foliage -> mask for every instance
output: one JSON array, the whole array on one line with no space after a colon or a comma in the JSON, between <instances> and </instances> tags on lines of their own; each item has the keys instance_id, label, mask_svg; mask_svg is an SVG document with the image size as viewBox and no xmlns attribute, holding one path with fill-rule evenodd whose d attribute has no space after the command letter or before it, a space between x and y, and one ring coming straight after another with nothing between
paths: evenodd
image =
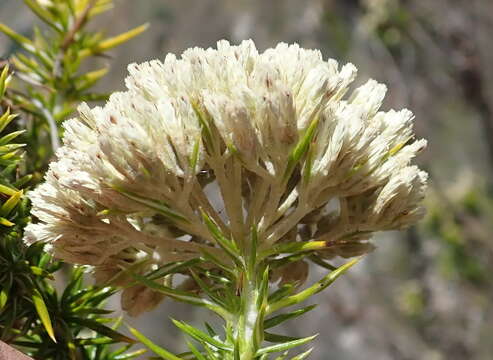
<instances>
[{"instance_id":1,"label":"foliage","mask_svg":"<svg viewBox=\"0 0 493 360\"><path fill-rule=\"evenodd\" d=\"M224 319L224 335L206 323L205 332L182 321L173 320L174 325L196 342L199 346L187 341L190 352L175 355L154 343L136 329L130 328L131 333L146 346L162 359L170 360L187 359L201 360L226 359L236 360L241 359L270 359L272 354L283 353L278 356L274 355L273 359L288 359L288 352L293 348L309 343L316 335L302 338L298 338L272 333L267 330L287 321L298 317L316 308L312 305L278 314L279 310L301 304L330 285L341 275L359 261L354 259L337 268L327 264L330 268L329 273L316 283L300 291L298 281L286 282L272 292L269 285L271 273L269 266L274 258L257 256L258 249L255 240L248 254L241 254L232 240L219 236L222 249L230 249L231 264L227 264L204 252L203 258L167 264L143 276L137 274L129 270L136 280L152 289L176 300L207 308ZM176 273L183 273L191 275L195 281L192 292L162 285L161 279ZM284 265L288 265L304 257L308 258L312 252L301 249L291 249L292 253L278 260ZM310 354L311 349L289 358L293 360L304 359ZM221 230L210 220L211 233L220 234ZM264 346L263 342L269 342L274 345ZM211 270L210 263L216 266ZM252 229L252 238L256 230Z\"/></svg>"},{"instance_id":2,"label":"foliage","mask_svg":"<svg viewBox=\"0 0 493 360\"><path fill-rule=\"evenodd\" d=\"M429 205L430 213L427 220L425 229L428 234L436 237L443 247L440 253L440 263L445 274L477 287L485 286L492 283L487 273L491 258L489 251L484 251L489 239L487 234L491 233L491 219L493 219L493 203L487 188L476 184L475 188L469 185L460 193L456 192L452 196L444 194L437 190L430 195Z\"/></svg>"},{"instance_id":3,"label":"foliage","mask_svg":"<svg viewBox=\"0 0 493 360\"><path fill-rule=\"evenodd\" d=\"M327 287L355 262L351 262L331 271L317 283L301 291L296 290L308 276L309 264L303 260L312 257L325 266L326 258L359 256L373 249L368 242L373 232L407 228L425 215L420 205L426 187L427 173L410 164L415 155L426 147L426 140L412 141L412 114L409 110L378 112L386 92L385 86L371 79L346 98L347 88L356 76L356 67L350 63L340 67L335 60L324 61L318 52L282 43L264 52L258 52L253 41L245 41L236 47L225 40L218 42L217 49L190 48L179 60L172 54L164 60L130 65L126 91L113 94L103 108L80 107L80 116L66 123L65 144L57 160L52 162L45 182L32 193L33 212L41 221L26 228L27 241L46 240L54 247L54 253L70 262L93 265L96 278L119 277L118 282L134 289L128 302L140 302L138 309L151 309L163 298L157 293L211 310L224 319L226 330L223 335L211 335L180 321L174 324L201 344L199 351L211 358L252 360L285 351L310 341L313 337L297 339L263 332L265 317L290 306L300 304ZM181 264L180 272L194 290L177 288L175 271L165 270L153 281L141 275L174 261L199 261ZM204 187L212 182L219 190L222 206L212 206L215 199ZM135 286L129 277L117 274L129 267L139 284ZM280 286L281 295L269 299L270 290ZM266 347L263 340L277 343ZM287 56L296 60L285 64Z\"/></svg>"},{"instance_id":4,"label":"foliage","mask_svg":"<svg viewBox=\"0 0 493 360\"><path fill-rule=\"evenodd\" d=\"M2 290L0 297L1 313L0 324L7 340L38 359L119 359L137 357L140 351L129 353L126 346L112 353L107 345L122 341L130 344L134 341L103 325L109 321L108 312L103 308L104 302L116 290L108 288L87 287L83 285L83 268L78 268L71 272L69 285L61 294L57 294L50 281L62 265L44 253L40 243L27 248L20 241L23 227L28 221L29 204L23 196L26 184L34 185L40 180L54 151L57 147L62 130L59 125L71 114L79 101L104 100L106 95L93 92L93 85L106 74L107 68L84 72L81 66L84 60L101 53L142 32L143 26L116 37L104 39L102 34L86 30L88 21L111 7L110 0L57 0L49 1L23 0L45 24L42 30L35 29L32 40L16 33L3 24L0 29L14 40L24 50L12 56L11 63L15 68L16 80L5 102L21 115L24 123L12 123L13 131L2 139L8 142L21 135L28 145L27 154L28 162L19 164L21 159L17 145L6 148L6 160L15 160L9 171L8 185L1 189L5 206L0 222L11 235L2 235L0 253L3 262L0 268ZM171 298L207 308L224 318L226 325L223 332L206 324L204 332L181 321L174 321L175 325L197 343L188 343L191 352L176 355L154 344L138 331L131 328L132 334L163 359L240 359L237 341L243 341L241 348L252 348L251 358L268 359L274 354L273 359L287 359L290 349L309 342L315 337L296 338L270 333L269 329L312 310L314 305L280 314L273 314L287 307L299 304L328 286L356 261L337 267L313 255L316 249L284 247L263 250L257 258L254 245L249 252L240 251L233 240L224 235L216 224L204 214L205 222L216 241L231 258L224 262L205 252L202 257L189 262L170 263L145 275L130 272L136 283L145 285ZM304 259L313 261L330 271L323 279L300 291L297 279L284 279L276 291L270 292L269 283L280 268L286 273ZM171 274L185 274L192 279L192 289L170 286L166 280ZM389 47L394 43L391 36L394 32L383 29L381 36L388 40ZM310 350L290 358L294 360L306 358L310 354ZM345 32L341 32L340 47L346 46ZM305 156L306 148L300 147L299 157ZM255 320L253 333L250 323L252 316ZM34 173L34 179L29 183L30 177L24 174ZM256 238L255 229L251 229L251 239ZM364 253L367 248L351 250ZM264 346L264 341L271 342L273 346ZM24 128L28 131L12 135ZM296 164L294 155L291 164ZM307 137L306 144L312 141Z\"/></svg>"},{"instance_id":5,"label":"foliage","mask_svg":"<svg viewBox=\"0 0 493 360\"><path fill-rule=\"evenodd\" d=\"M84 284L83 279L84 268L75 268L70 275L68 284L60 295L51 283L55 272L61 268L61 262L54 262L47 253L42 252L42 244L34 244L26 249L16 238L2 240L2 294L3 306L0 316L0 329L2 333L2 340L16 346L35 359L78 359L105 360L122 358L123 353L129 360L142 354L143 350L128 352L127 350L135 341L115 331L120 321L106 317L112 312L103 308L106 299L116 291L110 288L100 288ZM124 342L129 344L111 352L109 344ZM115 323L112 327L105 325L109 322Z\"/></svg>"},{"instance_id":6,"label":"foliage","mask_svg":"<svg viewBox=\"0 0 493 360\"><path fill-rule=\"evenodd\" d=\"M27 171L34 174L36 181L40 179L54 151L59 146L60 124L72 113L80 101L106 100L107 95L94 92L92 88L108 71L108 67L87 71L83 65L91 58L103 56L107 51L126 42L144 31L147 26L143 25L117 36L105 37L103 32L89 30L88 26L91 20L111 9L113 5L112 0L59 0L43 2L32 0L23 0L30 9L45 25L41 28L36 25L33 28L33 36L29 38L17 33L5 24L0 24L0 31L12 39L21 50L12 55L9 60L14 67L17 80L12 91L7 93L7 99L18 112L22 112L26 123L25 139L28 151Z\"/></svg>"},{"instance_id":7,"label":"foliage","mask_svg":"<svg viewBox=\"0 0 493 360\"><path fill-rule=\"evenodd\" d=\"M81 71L83 60L101 55L108 50L129 40L143 31L145 25L115 37L104 38L102 33L88 30L87 23L113 6L110 0L76 0L45 2L25 0L25 4L45 23L43 28L34 27L32 40L17 33L5 25L0 23L0 31L10 37L23 50L13 54L2 66L0 85L1 114L0 119L0 240L0 339L19 348L36 359L83 359L100 360L133 359L146 350L128 351L135 341L115 331L121 321L105 316L112 312L103 308L106 300L117 291L113 288L89 286L83 282L84 267L71 270L45 252L43 243L37 243L28 247L22 243L23 228L30 222L28 200L24 193L41 178L54 151L58 146L62 122L72 113L78 102L104 99L107 95L94 93L91 88L109 71L107 67L97 70ZM52 281L63 273L68 277L67 286L59 294ZM116 342L128 343L118 348L109 347ZM27 143L27 154L21 151ZM14 143L19 138L26 144Z\"/></svg>"}]
</instances>

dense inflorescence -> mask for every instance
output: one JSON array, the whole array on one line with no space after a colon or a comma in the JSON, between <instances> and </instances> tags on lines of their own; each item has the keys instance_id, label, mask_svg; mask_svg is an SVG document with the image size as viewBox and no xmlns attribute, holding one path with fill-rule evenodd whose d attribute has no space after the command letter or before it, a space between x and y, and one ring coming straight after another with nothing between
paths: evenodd
<instances>
[{"instance_id":1,"label":"dense inflorescence","mask_svg":"<svg viewBox=\"0 0 493 360\"><path fill-rule=\"evenodd\" d=\"M428 175L410 163L414 156L426 146L426 140L415 140L412 129L413 115L407 110L383 112L379 110L386 91L385 86L371 79L346 97L357 70L351 63L340 67L335 60L324 61L320 52L282 43L259 54L252 41L245 41L237 47L221 40L216 49L189 48L180 58L170 54L164 60L130 65L126 91L113 94L104 107L79 106L79 117L65 122L64 143L46 176L46 182L30 194L33 204L33 214L40 220L26 229L26 241L47 241L56 256L73 263L94 265L97 280L124 283L129 281L120 269L135 265L134 271L146 272L161 264L195 258L206 252L220 259L227 259L206 223L204 214L241 247L247 247L252 226L258 233L259 249L268 249L281 243L314 241L325 244L310 255L321 258L358 256L373 249L368 240L375 231L406 228L424 215L421 205ZM124 296L126 308L137 313L160 302L161 297L133 287ZM297 265L300 279L306 277L307 269L301 259ZM273 275L291 279L298 275L281 271Z\"/></svg>"}]
</instances>

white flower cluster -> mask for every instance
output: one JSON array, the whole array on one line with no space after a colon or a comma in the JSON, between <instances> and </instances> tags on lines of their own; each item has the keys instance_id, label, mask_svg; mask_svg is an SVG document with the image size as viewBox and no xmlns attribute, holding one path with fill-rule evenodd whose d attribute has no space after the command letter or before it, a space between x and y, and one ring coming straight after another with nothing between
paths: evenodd
<instances>
[{"instance_id":1,"label":"white flower cluster","mask_svg":"<svg viewBox=\"0 0 493 360\"><path fill-rule=\"evenodd\" d=\"M322 240L328 243L319 256L353 256L369 251L368 239L374 231L404 228L416 222L424 213L419 204L425 191L427 175L409 162L426 144L425 140L413 140L411 111L379 111L387 87L371 80L346 96L357 70L351 63L340 67L335 60L324 61L320 52L282 43L259 54L252 41L245 41L237 47L221 40L215 49L190 48L179 58L171 54L163 60L130 65L126 92L114 93L105 106L91 109L86 105L79 107L80 117L65 122L64 146L57 153L58 160L51 164L45 183L32 192L33 213L40 221L27 227L25 240L49 242L56 256L75 263L93 265L103 278L121 268L140 261L150 266L197 257L205 250L219 257L225 257L204 223L203 214L207 214L225 234L241 245L246 243L251 226L257 225L260 246L266 248L278 242Z\"/></svg>"}]
</instances>

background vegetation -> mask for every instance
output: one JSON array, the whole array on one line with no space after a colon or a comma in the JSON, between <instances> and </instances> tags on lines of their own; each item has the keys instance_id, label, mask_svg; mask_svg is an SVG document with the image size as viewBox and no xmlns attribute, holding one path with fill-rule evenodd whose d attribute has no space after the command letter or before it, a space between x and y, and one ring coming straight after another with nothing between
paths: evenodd
<instances>
[{"instance_id":1,"label":"background vegetation","mask_svg":"<svg viewBox=\"0 0 493 360\"><path fill-rule=\"evenodd\" d=\"M164 56L168 52L178 53L191 46L213 46L218 39L225 38L236 42L251 37L262 50L280 41L298 42L304 47L321 48L325 56L355 63L364 77L372 77L389 85L385 108L409 107L416 115L416 133L429 140L429 149L418 160L431 173L432 185L428 199L429 214L421 226L404 233L394 233L377 240L378 248L355 269L317 298L319 309L295 322L300 329L289 329L292 335L320 332L324 335L315 340L313 359L490 359L493 352L493 286L490 274L493 269L492 221L493 217L493 47L490 40L493 27L493 3L488 0L408 0L270 0L200 0L143 0L139 1L117 0L117 6L88 24L88 32L104 28L110 37L149 21L152 27L138 39L113 50L106 56L96 56L79 65L70 58L70 51L64 52L68 59L81 68L74 69L73 77L89 73L102 78L99 84L90 83L85 89L73 88L74 77L56 81L41 78L43 87L35 86L26 79L16 79L15 89L21 93L39 91L40 109L23 109L21 97L10 96L20 115L2 136L16 131L21 121L30 121L29 131L43 134L31 137L22 133L15 141L28 143L26 150L31 159L47 159L52 148L49 115L59 122L69 115L73 105L83 98L98 100L98 94L122 88L126 64ZM179 352L184 341L168 320L169 316L198 324L206 320L201 312L191 313L186 305L166 301L156 312L128 321L154 341ZM36 37L33 23L47 27L22 1L7 0L0 3L0 21L27 38ZM22 174L34 176L28 183L20 174L4 172L1 184L9 184L18 191L39 181L47 164L40 160L29 163L32 168L22 169ZM22 45L0 35L0 54L5 58L18 51ZM71 43L75 57L79 56L83 46L95 49L89 40L85 43ZM47 279L55 265L45 268L42 259L33 259ZM23 205L18 203L17 224L21 224L25 215ZM52 100L46 87L55 87L58 99ZM16 195L4 192L2 205ZM64 36L49 47L63 47ZM9 206L2 206L4 217L9 221ZM108 307L118 310L119 304L115 298ZM94 74L108 65L112 67L103 79L104 71ZM24 299L35 307L33 293ZM37 290L50 292L42 283ZM43 144L29 143L28 139L36 139ZM22 270L32 275L32 268Z\"/></svg>"}]
</instances>

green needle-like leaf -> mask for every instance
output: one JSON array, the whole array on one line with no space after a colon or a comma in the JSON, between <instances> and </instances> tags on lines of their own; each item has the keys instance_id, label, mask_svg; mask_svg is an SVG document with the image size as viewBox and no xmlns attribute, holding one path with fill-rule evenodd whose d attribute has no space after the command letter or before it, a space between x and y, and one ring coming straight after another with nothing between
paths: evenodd
<instances>
[{"instance_id":1,"label":"green needle-like leaf","mask_svg":"<svg viewBox=\"0 0 493 360\"><path fill-rule=\"evenodd\" d=\"M153 280L157 279L162 278L167 275L172 274L178 273L182 271L185 271L198 264L203 261L199 258L195 258L185 261L174 262L166 264L151 272L146 276L149 280Z\"/></svg>"},{"instance_id":2,"label":"green needle-like leaf","mask_svg":"<svg viewBox=\"0 0 493 360\"><path fill-rule=\"evenodd\" d=\"M285 352L279 356L275 358L277 359L274 360L285 360L287 358L288 354L287 350L286 352ZM267 354L266 355L267 357Z\"/></svg>"},{"instance_id":3,"label":"green needle-like leaf","mask_svg":"<svg viewBox=\"0 0 493 360\"><path fill-rule=\"evenodd\" d=\"M259 256L260 259L264 259L269 256L287 253L294 253L311 251L323 249L327 247L327 241L300 241L296 242L283 243L273 246L268 249L261 252Z\"/></svg>"},{"instance_id":4,"label":"green needle-like leaf","mask_svg":"<svg viewBox=\"0 0 493 360\"><path fill-rule=\"evenodd\" d=\"M311 348L305 352L294 357L290 360L301 360L305 359L310 355L313 350L313 348Z\"/></svg>"},{"instance_id":5,"label":"green needle-like leaf","mask_svg":"<svg viewBox=\"0 0 493 360\"><path fill-rule=\"evenodd\" d=\"M91 55L99 54L107 51L124 43L137 36L143 32L148 28L149 24L144 24L124 33L114 37L109 38L99 43L95 46L89 49L85 49L81 51L79 55L81 58L85 58Z\"/></svg>"},{"instance_id":6,"label":"green needle-like leaf","mask_svg":"<svg viewBox=\"0 0 493 360\"><path fill-rule=\"evenodd\" d=\"M303 181L305 185L309 183L311 176L313 164L313 149L310 145L310 147L308 151L303 172Z\"/></svg>"},{"instance_id":7,"label":"green needle-like leaf","mask_svg":"<svg viewBox=\"0 0 493 360\"><path fill-rule=\"evenodd\" d=\"M264 332L264 339L269 342L280 343L285 343L289 341L293 341L301 339L299 337L295 337L277 334L270 333L268 332Z\"/></svg>"},{"instance_id":8,"label":"green needle-like leaf","mask_svg":"<svg viewBox=\"0 0 493 360\"><path fill-rule=\"evenodd\" d=\"M233 351L231 347L213 338L207 334L189 325L184 322L172 319L173 323L181 330L190 336L199 341L203 343L209 344L218 349L229 351Z\"/></svg>"},{"instance_id":9,"label":"green needle-like leaf","mask_svg":"<svg viewBox=\"0 0 493 360\"><path fill-rule=\"evenodd\" d=\"M6 135L4 137L0 138L0 145L4 145L7 144L17 137L25 132L27 130L19 130Z\"/></svg>"},{"instance_id":10,"label":"green needle-like leaf","mask_svg":"<svg viewBox=\"0 0 493 360\"><path fill-rule=\"evenodd\" d=\"M13 195L5 202L3 204L1 208L0 209L0 216L6 216L10 214L10 213L19 202L23 193L22 189L21 191L18 191Z\"/></svg>"},{"instance_id":11,"label":"green needle-like leaf","mask_svg":"<svg viewBox=\"0 0 493 360\"><path fill-rule=\"evenodd\" d=\"M150 280L145 277L135 273L130 273L134 278L148 287L164 294L176 300L192 304L193 305L206 307L210 310L215 312L219 315L226 319L230 317L230 315L228 311L220 306L215 304L212 302L187 292L174 289L160 284Z\"/></svg>"},{"instance_id":12,"label":"green needle-like leaf","mask_svg":"<svg viewBox=\"0 0 493 360\"><path fill-rule=\"evenodd\" d=\"M166 205L151 199L150 199L137 195L125 190L119 186L113 184L111 187L126 197L148 207L171 219L171 220L188 221L186 218L171 209Z\"/></svg>"},{"instance_id":13,"label":"green needle-like leaf","mask_svg":"<svg viewBox=\"0 0 493 360\"><path fill-rule=\"evenodd\" d=\"M24 0L24 3L42 20L47 24L52 27L56 30L59 31L61 30L59 26L58 27L55 20L53 17L50 12L43 8L38 2L39 1L31 0Z\"/></svg>"},{"instance_id":14,"label":"green needle-like leaf","mask_svg":"<svg viewBox=\"0 0 493 360\"><path fill-rule=\"evenodd\" d=\"M93 86L102 78L108 73L109 69L109 68L106 67L101 69L89 72L83 75L75 80L79 83L77 87L78 91L84 91L92 87Z\"/></svg>"},{"instance_id":15,"label":"green needle-like leaf","mask_svg":"<svg viewBox=\"0 0 493 360\"><path fill-rule=\"evenodd\" d=\"M226 308L226 305L222 299L214 293L213 289L204 281L200 278L200 276L190 269L190 272L193 278L202 291L213 301L220 306Z\"/></svg>"},{"instance_id":16,"label":"green needle-like leaf","mask_svg":"<svg viewBox=\"0 0 493 360\"><path fill-rule=\"evenodd\" d=\"M0 193L11 196L18 192L10 187L0 184Z\"/></svg>"},{"instance_id":17,"label":"green needle-like leaf","mask_svg":"<svg viewBox=\"0 0 493 360\"><path fill-rule=\"evenodd\" d=\"M7 64L3 69L0 75L0 99L3 97L10 78L9 73L9 65Z\"/></svg>"},{"instance_id":18,"label":"green needle-like leaf","mask_svg":"<svg viewBox=\"0 0 493 360\"><path fill-rule=\"evenodd\" d=\"M241 267L243 263L241 259L239 250L235 242L225 237L218 226L214 222L204 211L201 211L204 222L211 234L218 244L232 259L235 263Z\"/></svg>"},{"instance_id":19,"label":"green needle-like leaf","mask_svg":"<svg viewBox=\"0 0 493 360\"><path fill-rule=\"evenodd\" d=\"M151 350L157 355L166 360L183 360L170 352L163 348L157 345L150 340L141 333L135 329L129 326L127 326L130 332L141 342Z\"/></svg>"},{"instance_id":20,"label":"green needle-like leaf","mask_svg":"<svg viewBox=\"0 0 493 360\"><path fill-rule=\"evenodd\" d=\"M11 115L10 112L10 108L6 108L8 109L0 116L0 132L4 130L7 125L15 118L16 118L16 115L14 114Z\"/></svg>"},{"instance_id":21,"label":"green needle-like leaf","mask_svg":"<svg viewBox=\"0 0 493 360\"><path fill-rule=\"evenodd\" d=\"M251 237L250 250L250 254L248 260L249 271L253 273L255 269L255 267L257 263L257 254L258 248L257 250L258 242L258 230L256 225L253 225L251 229Z\"/></svg>"},{"instance_id":22,"label":"green needle-like leaf","mask_svg":"<svg viewBox=\"0 0 493 360\"><path fill-rule=\"evenodd\" d=\"M331 272L319 281L313 285L306 289L298 293L285 298L280 299L276 302L270 304L267 308L267 313L271 313L285 307L294 305L300 303L304 301L310 297L320 292L326 288L334 282L338 277L344 273L361 259L356 258L339 267L335 270Z\"/></svg>"},{"instance_id":23,"label":"green needle-like leaf","mask_svg":"<svg viewBox=\"0 0 493 360\"><path fill-rule=\"evenodd\" d=\"M186 342L191 351L196 358L196 360L207 360L204 355L203 356L200 352L191 342L188 341Z\"/></svg>"},{"instance_id":24,"label":"green needle-like leaf","mask_svg":"<svg viewBox=\"0 0 493 360\"><path fill-rule=\"evenodd\" d=\"M36 48L32 41L29 39L17 33L9 27L7 25L0 23L0 32L2 32L16 42L23 48L31 53L36 52Z\"/></svg>"},{"instance_id":25,"label":"green needle-like leaf","mask_svg":"<svg viewBox=\"0 0 493 360\"><path fill-rule=\"evenodd\" d=\"M216 331L213 328L208 322L205 322L204 324L209 334L214 337L215 336L217 335Z\"/></svg>"},{"instance_id":26,"label":"green needle-like leaf","mask_svg":"<svg viewBox=\"0 0 493 360\"><path fill-rule=\"evenodd\" d=\"M2 284L2 288L0 292L0 312L6 304L9 296L10 286L10 284Z\"/></svg>"},{"instance_id":27,"label":"green needle-like leaf","mask_svg":"<svg viewBox=\"0 0 493 360\"><path fill-rule=\"evenodd\" d=\"M44 301L41 295L37 289L34 289L32 296L33 303L40 319L50 338L56 343L57 342L55 336L53 329L52 324L48 310Z\"/></svg>"},{"instance_id":28,"label":"green needle-like leaf","mask_svg":"<svg viewBox=\"0 0 493 360\"><path fill-rule=\"evenodd\" d=\"M279 344L263 348L257 351L256 356L261 356L261 355L269 353L285 351L290 349L307 343L311 341L319 335L312 335L314 336L307 337L300 339L295 340L286 342L282 344Z\"/></svg>"},{"instance_id":29,"label":"green needle-like leaf","mask_svg":"<svg viewBox=\"0 0 493 360\"><path fill-rule=\"evenodd\" d=\"M296 288L295 284L291 283L287 283L283 285L277 290L271 294L270 294L268 299L269 303L273 303L292 294L296 289Z\"/></svg>"},{"instance_id":30,"label":"green needle-like leaf","mask_svg":"<svg viewBox=\"0 0 493 360\"><path fill-rule=\"evenodd\" d=\"M311 123L289 156L288 161L285 172L283 176L283 181L286 182L291 175L294 169L301 159L307 152L309 150L310 144L316 132L318 125L320 116L317 116Z\"/></svg>"},{"instance_id":31,"label":"green needle-like leaf","mask_svg":"<svg viewBox=\"0 0 493 360\"><path fill-rule=\"evenodd\" d=\"M117 360L121 360L134 359L146 353L147 351L147 349L139 349L137 350L119 355L112 357L107 357L110 359ZM122 349L125 351L128 349L124 347Z\"/></svg>"},{"instance_id":32,"label":"green needle-like leaf","mask_svg":"<svg viewBox=\"0 0 493 360\"><path fill-rule=\"evenodd\" d=\"M77 318L68 318L67 320L74 323L78 324L93 330L102 335L110 338L118 342L135 343L135 340L116 331L104 325L97 321L90 319L84 319L79 317Z\"/></svg>"},{"instance_id":33,"label":"green needle-like leaf","mask_svg":"<svg viewBox=\"0 0 493 360\"><path fill-rule=\"evenodd\" d=\"M197 138L194 144L194 145L191 157L190 158L190 170L192 174L195 174L198 161L199 157L200 142L200 138L201 137Z\"/></svg>"},{"instance_id":34,"label":"green needle-like leaf","mask_svg":"<svg viewBox=\"0 0 493 360\"><path fill-rule=\"evenodd\" d=\"M11 227L15 225L14 223L2 217L0 217L0 224L4 226Z\"/></svg>"},{"instance_id":35,"label":"green needle-like leaf","mask_svg":"<svg viewBox=\"0 0 493 360\"><path fill-rule=\"evenodd\" d=\"M288 320L293 319L302 315L310 311L316 307L318 305L311 305L298 310L297 310L287 313L278 315L273 317L266 320L264 324L264 329L268 329L276 326Z\"/></svg>"}]
</instances>

